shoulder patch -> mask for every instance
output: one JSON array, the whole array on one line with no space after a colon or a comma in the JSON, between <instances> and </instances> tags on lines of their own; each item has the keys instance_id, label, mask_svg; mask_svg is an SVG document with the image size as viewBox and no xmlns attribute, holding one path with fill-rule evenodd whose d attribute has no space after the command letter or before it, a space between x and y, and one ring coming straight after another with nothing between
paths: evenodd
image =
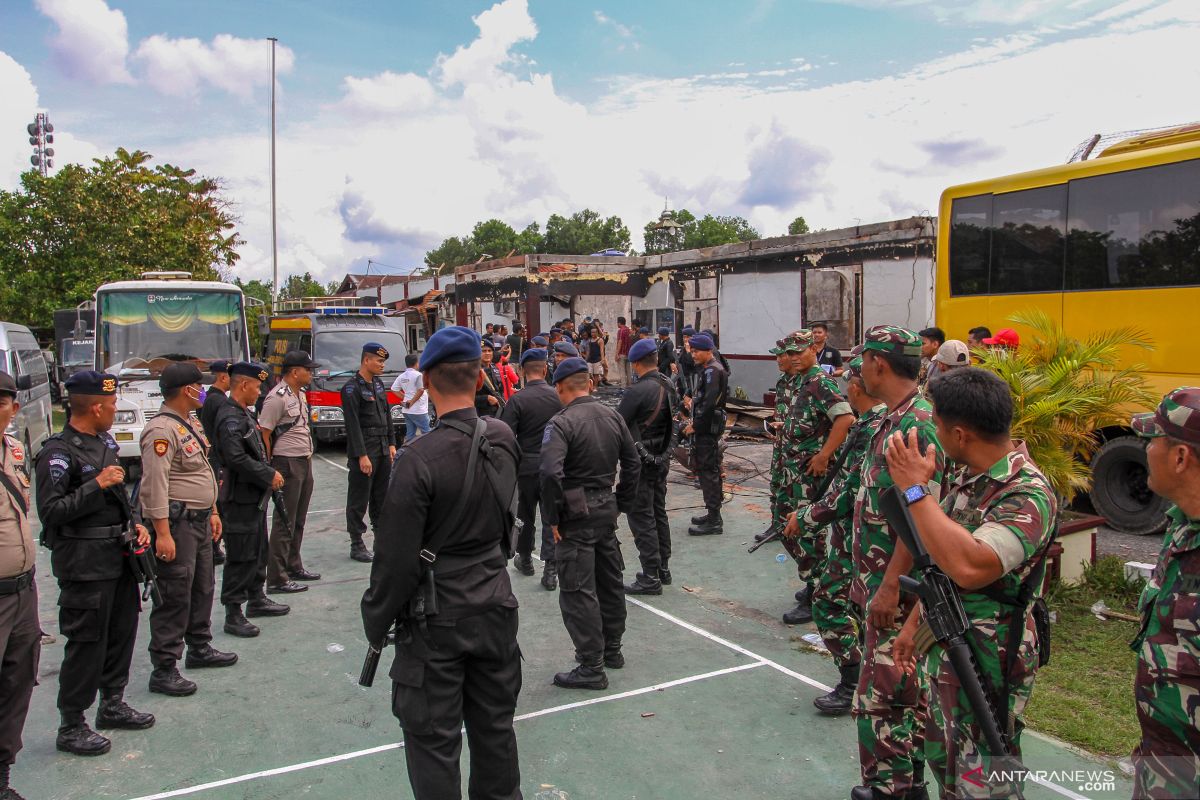
<instances>
[{"instance_id":1,"label":"shoulder patch","mask_svg":"<svg viewBox=\"0 0 1200 800\"><path fill-rule=\"evenodd\" d=\"M153 442L153 449L156 455L160 457L165 456L169 448L169 441L166 439L155 439Z\"/></svg>"},{"instance_id":2,"label":"shoulder patch","mask_svg":"<svg viewBox=\"0 0 1200 800\"><path fill-rule=\"evenodd\" d=\"M14 462L19 463L23 463L25 458L23 446L15 442L9 444Z\"/></svg>"},{"instance_id":3,"label":"shoulder patch","mask_svg":"<svg viewBox=\"0 0 1200 800\"><path fill-rule=\"evenodd\" d=\"M347 382L344 386L342 390L343 394L354 394L355 388L353 382Z\"/></svg>"},{"instance_id":4,"label":"shoulder patch","mask_svg":"<svg viewBox=\"0 0 1200 800\"><path fill-rule=\"evenodd\" d=\"M544 430L542 441L543 445L547 444L550 440L552 436L554 426L552 422L547 424Z\"/></svg>"},{"instance_id":5,"label":"shoulder patch","mask_svg":"<svg viewBox=\"0 0 1200 800\"><path fill-rule=\"evenodd\" d=\"M189 435L187 429L181 424L176 424L175 427L178 434L185 437Z\"/></svg>"},{"instance_id":6,"label":"shoulder patch","mask_svg":"<svg viewBox=\"0 0 1200 800\"><path fill-rule=\"evenodd\" d=\"M118 446L114 438L109 433L105 432L100 434L100 437L108 449L113 450L117 450Z\"/></svg>"}]
</instances>

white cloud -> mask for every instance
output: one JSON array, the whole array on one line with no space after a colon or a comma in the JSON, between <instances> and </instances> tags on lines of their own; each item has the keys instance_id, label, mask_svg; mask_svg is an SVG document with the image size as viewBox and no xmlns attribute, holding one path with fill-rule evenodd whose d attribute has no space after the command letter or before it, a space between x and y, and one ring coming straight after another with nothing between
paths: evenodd
<instances>
[{"instance_id":1,"label":"white cloud","mask_svg":"<svg viewBox=\"0 0 1200 800\"><path fill-rule=\"evenodd\" d=\"M132 83L133 79L125 65L129 49L126 18L121 11L109 8L103 0L37 0L38 9L57 24L58 31L51 41L51 47L55 60L69 76L98 84L113 83Z\"/></svg>"},{"instance_id":2,"label":"white cloud","mask_svg":"<svg viewBox=\"0 0 1200 800\"><path fill-rule=\"evenodd\" d=\"M628 48L636 50L640 49L640 44L633 29L629 26L625 25L610 17L600 10L594 12L594 18L601 27L610 27L615 33L619 40L617 47L617 52L622 52Z\"/></svg>"},{"instance_id":3,"label":"white cloud","mask_svg":"<svg viewBox=\"0 0 1200 800\"><path fill-rule=\"evenodd\" d=\"M527 0L502 0L472 19L479 29L479 35L470 45L458 47L453 55L439 57L437 66L441 83L445 87L461 84L479 83L496 78L501 67L514 61L513 47L521 42L533 40L537 34L537 27L529 13Z\"/></svg>"},{"instance_id":4,"label":"white cloud","mask_svg":"<svg viewBox=\"0 0 1200 800\"><path fill-rule=\"evenodd\" d=\"M256 88L269 85L269 43L264 39L246 39L219 33L209 44L194 38L170 38L163 35L153 35L141 41L133 57L145 82L161 93L171 95L194 95L207 86L217 88L244 99L249 99ZM294 67L294 54L287 46L276 45L276 72L285 75Z\"/></svg>"},{"instance_id":5,"label":"white cloud","mask_svg":"<svg viewBox=\"0 0 1200 800\"><path fill-rule=\"evenodd\" d=\"M343 107L349 110L373 113L410 113L424 110L433 104L436 98L435 89L427 78L411 73L398 74L390 71L386 71L375 76L364 78L348 76L343 81Z\"/></svg>"},{"instance_id":6,"label":"white cloud","mask_svg":"<svg viewBox=\"0 0 1200 800\"><path fill-rule=\"evenodd\" d=\"M38 110L38 94L30 75L21 65L4 52L0 51L0 96L5 99L0 105L0 129L6 132L7 138L24 143L25 139L17 139L14 134L33 121ZM0 151L0 187L12 187L20 173L30 168L29 157L33 150L28 147L13 147Z\"/></svg>"}]
</instances>

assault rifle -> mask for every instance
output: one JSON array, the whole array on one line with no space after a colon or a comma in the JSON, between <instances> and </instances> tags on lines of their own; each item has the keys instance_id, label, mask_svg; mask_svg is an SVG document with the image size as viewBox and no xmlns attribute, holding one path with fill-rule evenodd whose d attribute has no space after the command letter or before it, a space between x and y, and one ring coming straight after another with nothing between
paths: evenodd
<instances>
[{"instance_id":1,"label":"assault rifle","mask_svg":"<svg viewBox=\"0 0 1200 800\"><path fill-rule=\"evenodd\" d=\"M140 491L140 478L133 486L129 497L125 496L124 487L119 485L111 488L126 501L125 505L130 518L125 527L121 540L137 583L142 585L143 589L141 595L143 601L151 600L155 606L161 605L163 601L157 581L155 557L149 545L139 545L137 541L138 537L136 526L133 520L133 509L137 507Z\"/></svg>"}]
</instances>

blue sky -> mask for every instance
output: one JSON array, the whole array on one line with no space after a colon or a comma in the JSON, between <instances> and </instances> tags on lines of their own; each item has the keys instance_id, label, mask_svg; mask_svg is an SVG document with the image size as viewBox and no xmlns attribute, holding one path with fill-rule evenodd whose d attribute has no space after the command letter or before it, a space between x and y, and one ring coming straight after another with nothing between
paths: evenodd
<instances>
[{"instance_id":1,"label":"blue sky","mask_svg":"<svg viewBox=\"0 0 1200 800\"><path fill-rule=\"evenodd\" d=\"M892 0L631 2L546 0L366 2L150 2L146 0L7 0L0 10L0 132L0 186L11 188L29 155L19 127L39 109L48 110L58 129L58 160L84 161L124 145L223 178L247 239L239 272L258 277L270 269L266 133L267 35L280 37L279 118L281 262L284 272L309 270L329 280L369 259L415 267L426 249L495 215L518 227L587 206L622 217L636 234L664 202L702 212L742 214L765 235L779 234L798 213L822 228L934 212L940 190L954 183L1058 162L1090 134L1184 122L1195 115L1167 87L1196 85L1200 4L1189 0L982 0Z\"/></svg>"}]
</instances>

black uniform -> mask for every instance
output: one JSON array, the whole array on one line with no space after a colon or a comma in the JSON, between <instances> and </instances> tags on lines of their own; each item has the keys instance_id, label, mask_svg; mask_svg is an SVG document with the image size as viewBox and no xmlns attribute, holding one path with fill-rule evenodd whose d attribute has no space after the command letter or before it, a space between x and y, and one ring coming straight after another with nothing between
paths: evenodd
<instances>
[{"instance_id":1,"label":"black uniform","mask_svg":"<svg viewBox=\"0 0 1200 800\"><path fill-rule=\"evenodd\" d=\"M93 435L80 432L68 423L62 432L50 437L36 458L36 497L45 543L52 549L51 566L59 585L59 628L66 641L59 679L58 705L65 724L83 722L83 713L94 703L98 689L107 697L120 697L127 684L140 612L139 592L121 537L134 518L122 485L102 489L95 479L104 468L118 464L117 444L107 432Z\"/></svg>"},{"instance_id":2,"label":"black uniform","mask_svg":"<svg viewBox=\"0 0 1200 800\"><path fill-rule=\"evenodd\" d=\"M723 497L719 443L724 432L728 379L728 374L718 361L715 355L703 369L698 380L691 413L694 438L695 469L699 479L706 509L710 515L719 515Z\"/></svg>"},{"instance_id":3,"label":"black uniform","mask_svg":"<svg viewBox=\"0 0 1200 800\"><path fill-rule=\"evenodd\" d=\"M671 368L677 361L673 342L669 339L660 339L656 342L657 354L657 370L664 375L669 376L672 374Z\"/></svg>"},{"instance_id":4,"label":"black uniform","mask_svg":"<svg viewBox=\"0 0 1200 800\"><path fill-rule=\"evenodd\" d=\"M818 365L833 367L835 370L843 368L843 359L840 352L835 348L826 344L818 354Z\"/></svg>"},{"instance_id":5,"label":"black uniform","mask_svg":"<svg viewBox=\"0 0 1200 800\"><path fill-rule=\"evenodd\" d=\"M679 370L676 377L676 386L680 396L692 396L696 379L699 369L690 351L685 348L680 353L678 357Z\"/></svg>"},{"instance_id":6,"label":"black uniform","mask_svg":"<svg viewBox=\"0 0 1200 800\"><path fill-rule=\"evenodd\" d=\"M618 409L635 442L641 442L642 464L633 507L628 514L628 520L638 551L643 575L653 582L660 578L660 570L667 571L671 550L670 529L665 504L670 458L669 448L672 437L673 419L680 403L673 382L660 371L651 371L638 378L622 397Z\"/></svg>"},{"instance_id":7,"label":"black uniform","mask_svg":"<svg viewBox=\"0 0 1200 800\"><path fill-rule=\"evenodd\" d=\"M220 450L224 473L218 500L227 555L222 578L221 604L228 606L264 599L267 556L266 510L263 500L270 490L275 471L267 462L265 450L258 427L250 412L230 400L221 407L216 423L216 448Z\"/></svg>"},{"instance_id":8,"label":"black uniform","mask_svg":"<svg viewBox=\"0 0 1200 800\"><path fill-rule=\"evenodd\" d=\"M362 546L362 538L366 530L364 515L369 513L372 530L377 529L388 485L391 467L390 448L397 444L387 396L387 389L378 377L369 381L357 373L346 382L341 394L346 433L349 476L346 513L347 527L353 546ZM372 467L372 475L365 475L359 468L359 458L364 455L369 456Z\"/></svg>"},{"instance_id":9,"label":"black uniform","mask_svg":"<svg viewBox=\"0 0 1200 800\"><path fill-rule=\"evenodd\" d=\"M476 391L474 403L478 416L499 417L502 408L505 404L501 379L499 372L495 365L480 368L486 378L482 386ZM494 405L488 402L488 397L494 397L498 402Z\"/></svg>"},{"instance_id":10,"label":"black uniform","mask_svg":"<svg viewBox=\"0 0 1200 800\"><path fill-rule=\"evenodd\" d=\"M556 392L544 380L530 380L524 389L516 393L501 411L500 417L514 432L520 451L519 482L520 490L518 516L523 525L516 548L519 554L526 556L532 554L535 517L541 495L539 473L542 439L549 420L563 408ZM543 518L540 557L546 563L553 562L555 549L552 533Z\"/></svg>"},{"instance_id":11,"label":"black uniform","mask_svg":"<svg viewBox=\"0 0 1200 800\"><path fill-rule=\"evenodd\" d=\"M560 585L560 608L580 665L602 673L605 656L619 655L627 617L622 578L624 565L615 531L619 511L624 513L632 506L641 465L630 433L619 415L590 395L575 399L549 422L543 438L540 467L542 519L549 525L558 525L560 538L555 551ZM621 467L620 482L613 497L618 459Z\"/></svg>"},{"instance_id":12,"label":"black uniform","mask_svg":"<svg viewBox=\"0 0 1200 800\"><path fill-rule=\"evenodd\" d=\"M484 800L519 799L519 771L513 715L521 684L520 652L517 645L518 605L509 581L503 542L510 525L507 503L516 480L517 444L508 426L488 419L486 435L492 459L506 486L492 486L480 456L470 498L462 495L471 438L449 423L460 423L472 431L479 418L471 408L447 413L433 431L410 442L397 453L394 489L388 493L376 540L376 556L361 607L367 640L378 643L404 612L421 579L420 551L444 525L453 525L459 507L469 508L457 529L448 533L435 561L438 613L428 618L425 630L413 619L399 623L395 660L390 673L393 683L393 710L403 729L409 776L416 799L460 797L461 727L465 724L470 753L469 797Z\"/></svg>"},{"instance_id":13,"label":"black uniform","mask_svg":"<svg viewBox=\"0 0 1200 800\"><path fill-rule=\"evenodd\" d=\"M209 387L207 391L205 401L198 415L205 437L211 443L216 441L216 420L222 406L229 402L227 394L223 391L215 387ZM220 467L220 457L218 449L214 446L209 448L209 459L215 474L219 480L221 476Z\"/></svg>"}]
</instances>

